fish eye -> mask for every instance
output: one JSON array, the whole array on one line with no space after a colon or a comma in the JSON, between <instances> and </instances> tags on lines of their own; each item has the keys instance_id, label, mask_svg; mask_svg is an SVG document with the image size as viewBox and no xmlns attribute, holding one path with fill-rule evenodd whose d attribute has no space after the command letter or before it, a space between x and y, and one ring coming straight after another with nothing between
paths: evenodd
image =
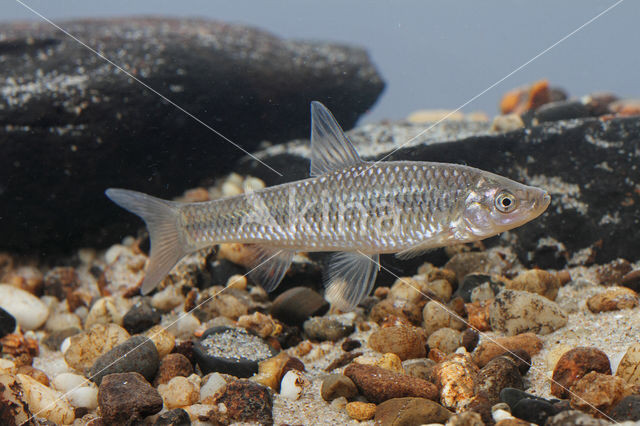
<instances>
[{"instance_id":1,"label":"fish eye","mask_svg":"<svg viewBox=\"0 0 640 426\"><path fill-rule=\"evenodd\" d=\"M507 191L502 191L495 197L495 206L499 211L503 213L507 213L511 212L515 209L517 205L517 201L514 195Z\"/></svg>"}]
</instances>

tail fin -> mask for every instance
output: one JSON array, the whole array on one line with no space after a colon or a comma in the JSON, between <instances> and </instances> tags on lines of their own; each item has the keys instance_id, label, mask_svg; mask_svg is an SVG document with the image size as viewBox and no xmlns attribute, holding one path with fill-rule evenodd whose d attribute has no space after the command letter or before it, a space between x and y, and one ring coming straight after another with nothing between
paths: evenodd
<instances>
[{"instance_id":1,"label":"tail fin","mask_svg":"<svg viewBox=\"0 0 640 426\"><path fill-rule=\"evenodd\" d=\"M179 211L176 203L157 198L138 192L128 190L111 188L105 192L106 196L121 207L137 215L143 219L147 226L151 242L150 260L148 264L145 277L142 284L142 294L148 294L160 283L180 259L191 251L184 242L178 225Z\"/></svg>"}]
</instances>

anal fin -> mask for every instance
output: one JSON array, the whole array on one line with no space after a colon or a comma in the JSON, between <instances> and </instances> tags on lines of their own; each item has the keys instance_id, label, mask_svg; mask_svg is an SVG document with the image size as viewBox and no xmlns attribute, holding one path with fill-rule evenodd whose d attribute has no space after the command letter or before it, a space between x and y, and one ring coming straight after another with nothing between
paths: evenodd
<instances>
[{"instance_id":1,"label":"anal fin","mask_svg":"<svg viewBox=\"0 0 640 426\"><path fill-rule=\"evenodd\" d=\"M253 254L253 258L247 263L250 270L248 275L253 281L259 284L268 292L275 290L280 283L291 264L294 252L292 251L274 248L268 246L256 244L250 244Z\"/></svg>"},{"instance_id":2,"label":"anal fin","mask_svg":"<svg viewBox=\"0 0 640 426\"><path fill-rule=\"evenodd\" d=\"M325 298L334 306L342 310L348 310L354 307L370 293L375 281L379 267L379 254L367 255L357 252L339 252L334 254L330 262L328 276L325 286Z\"/></svg>"}]
</instances>

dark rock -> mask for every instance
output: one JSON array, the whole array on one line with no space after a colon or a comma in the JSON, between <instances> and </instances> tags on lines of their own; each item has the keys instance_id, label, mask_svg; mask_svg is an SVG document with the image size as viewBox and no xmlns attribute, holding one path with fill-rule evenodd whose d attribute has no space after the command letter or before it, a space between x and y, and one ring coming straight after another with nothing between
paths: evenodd
<instances>
[{"instance_id":1,"label":"dark rock","mask_svg":"<svg viewBox=\"0 0 640 426\"><path fill-rule=\"evenodd\" d=\"M227 385L226 389L222 394L215 402L219 404L221 403L225 405L230 419L237 422L256 422L265 425L273 425L273 402L269 389L254 382L246 380L238 380Z\"/></svg>"},{"instance_id":2,"label":"dark rock","mask_svg":"<svg viewBox=\"0 0 640 426\"><path fill-rule=\"evenodd\" d=\"M507 403L512 411L517 404L517 403L524 399L538 399L546 402L550 402L545 399L529 393L523 391L523 390L512 388L504 388L500 393L500 401Z\"/></svg>"},{"instance_id":3,"label":"dark rock","mask_svg":"<svg viewBox=\"0 0 640 426\"><path fill-rule=\"evenodd\" d=\"M211 283L214 285L220 285L225 286L232 275L243 275L247 272L245 269L225 259L218 259L207 263L207 269L211 277Z\"/></svg>"},{"instance_id":4,"label":"dark rock","mask_svg":"<svg viewBox=\"0 0 640 426\"><path fill-rule=\"evenodd\" d=\"M564 101L551 102L541 106L535 112L533 116L539 123L546 122L588 117L592 116L592 110L585 103L580 100L562 100Z\"/></svg>"},{"instance_id":5,"label":"dark rock","mask_svg":"<svg viewBox=\"0 0 640 426\"><path fill-rule=\"evenodd\" d=\"M494 278L490 274L476 273L469 273L463 278L462 282L453 296L460 296L467 303L472 302L471 296L474 289L483 284L488 284L495 296L505 287L504 283Z\"/></svg>"},{"instance_id":6,"label":"dark rock","mask_svg":"<svg viewBox=\"0 0 640 426\"><path fill-rule=\"evenodd\" d=\"M620 281L620 285L624 286L633 290L640 293L640 270L633 270L622 277Z\"/></svg>"},{"instance_id":7,"label":"dark rock","mask_svg":"<svg viewBox=\"0 0 640 426\"><path fill-rule=\"evenodd\" d=\"M344 370L344 374L352 380L358 388L361 394L365 396L368 400L377 404L392 398L411 397L417 397L431 399L435 400L438 396L438 391L435 385L427 381L406 375L397 373L375 366L352 363Z\"/></svg>"},{"instance_id":8,"label":"dark rock","mask_svg":"<svg viewBox=\"0 0 640 426\"><path fill-rule=\"evenodd\" d=\"M458 163L476 167L526 183L542 187L550 192L551 204L545 213L533 221L508 233L517 236L513 244L521 261L546 269L561 269L578 250L591 251L593 262L602 263L619 257L640 258L640 245L632 243L640 239L640 228L636 224L637 205L640 201L640 194L635 193L635 182L640 181L640 170L637 166L636 152L640 149L640 139L634 136L640 133L640 118L628 117L602 121L596 118L584 118L567 121L550 122L524 129L498 134L488 132L489 124L441 122L437 131L426 132L413 140L412 137L424 130L425 126L403 122L382 124L364 127L349 132L349 136L362 156L368 159L380 158L395 150L387 160L419 160ZM265 172L254 160L245 158L242 163L247 173L262 178L268 185L307 177L308 170L308 147L308 141L293 142L301 154L283 153L275 149L262 151L261 158L275 168L284 167L291 171L284 179ZM489 246L500 241L498 237L485 241ZM408 141L412 142L398 149L398 141Z\"/></svg>"},{"instance_id":9,"label":"dark rock","mask_svg":"<svg viewBox=\"0 0 640 426\"><path fill-rule=\"evenodd\" d=\"M640 395L631 395L622 399L618 404L613 407L609 413L610 417L617 422L621 422L629 420L634 421L640 421Z\"/></svg>"},{"instance_id":10,"label":"dark rock","mask_svg":"<svg viewBox=\"0 0 640 426\"><path fill-rule=\"evenodd\" d=\"M14 317L4 309L0 308L0 338L12 333L16 327L16 321Z\"/></svg>"},{"instance_id":11,"label":"dark rock","mask_svg":"<svg viewBox=\"0 0 640 426\"><path fill-rule=\"evenodd\" d=\"M152 426L190 426L191 422L190 418L188 414L184 409L178 408L166 412L160 415L152 424Z\"/></svg>"},{"instance_id":12,"label":"dark rock","mask_svg":"<svg viewBox=\"0 0 640 426\"><path fill-rule=\"evenodd\" d=\"M320 294L309 288L305 287L294 287L280 294L273 302L271 309L271 315L276 318L288 324L295 325L302 325L304 321L310 317L323 315L329 310L329 304Z\"/></svg>"},{"instance_id":13,"label":"dark rock","mask_svg":"<svg viewBox=\"0 0 640 426\"><path fill-rule=\"evenodd\" d=\"M123 326L131 335L136 334L147 330L160 322L161 318L161 314L156 309L152 307L149 298L143 298L132 307L123 317Z\"/></svg>"},{"instance_id":14,"label":"dark rock","mask_svg":"<svg viewBox=\"0 0 640 426\"><path fill-rule=\"evenodd\" d=\"M608 426L613 423L603 419L597 419L585 413L575 410L567 410L559 413L547 419L545 426L571 426L575 425L580 426Z\"/></svg>"},{"instance_id":15,"label":"dark rock","mask_svg":"<svg viewBox=\"0 0 640 426\"><path fill-rule=\"evenodd\" d=\"M522 376L526 375L529 370L531 366L531 356L526 350L522 349L514 349L516 350L508 351L501 355L506 357L510 359L515 362Z\"/></svg>"},{"instance_id":16,"label":"dark rock","mask_svg":"<svg viewBox=\"0 0 640 426\"><path fill-rule=\"evenodd\" d=\"M485 394L481 393L474 396L468 403L465 409L475 413L479 414L484 424L491 424L494 420L492 414L492 404Z\"/></svg>"},{"instance_id":17,"label":"dark rock","mask_svg":"<svg viewBox=\"0 0 640 426\"><path fill-rule=\"evenodd\" d=\"M50 332L44 340L43 338L43 343L50 349L54 351L60 350L60 346L65 339L69 337L78 334L83 330L73 327L61 330Z\"/></svg>"},{"instance_id":18,"label":"dark rock","mask_svg":"<svg viewBox=\"0 0 640 426\"><path fill-rule=\"evenodd\" d=\"M155 376L159 363L158 353L155 345L149 338L138 335L130 338L123 343L115 347L97 359L91 368L90 373L91 380L100 386L103 377L110 374L132 372L140 373L147 381L151 381Z\"/></svg>"},{"instance_id":19,"label":"dark rock","mask_svg":"<svg viewBox=\"0 0 640 426\"><path fill-rule=\"evenodd\" d=\"M337 341L351 334L355 328L352 321L347 321L341 317L329 316L324 316L320 317L314 317L310 318L303 323L303 328L309 339L323 341Z\"/></svg>"},{"instance_id":20,"label":"dark rock","mask_svg":"<svg viewBox=\"0 0 640 426\"><path fill-rule=\"evenodd\" d=\"M167 355L161 360L156 377L153 384L156 388L160 384L168 383L172 378L178 376L189 377L194 371L191 363L184 355L176 353L172 353Z\"/></svg>"},{"instance_id":21,"label":"dark rock","mask_svg":"<svg viewBox=\"0 0 640 426\"><path fill-rule=\"evenodd\" d=\"M326 367L324 371L329 372L342 367L348 364L353 360L364 353L357 351L355 352L348 352L343 354L339 357L333 361Z\"/></svg>"},{"instance_id":22,"label":"dark rock","mask_svg":"<svg viewBox=\"0 0 640 426\"><path fill-rule=\"evenodd\" d=\"M342 343L341 347L344 351L349 352L360 347L362 345L360 341L348 338Z\"/></svg>"},{"instance_id":23,"label":"dark rock","mask_svg":"<svg viewBox=\"0 0 640 426\"><path fill-rule=\"evenodd\" d=\"M492 406L500 401L500 392L506 388L524 389L523 380L517 365L512 359L502 356L493 359L479 371L476 382L474 393L479 394L483 393L488 399Z\"/></svg>"},{"instance_id":24,"label":"dark rock","mask_svg":"<svg viewBox=\"0 0 640 426\"><path fill-rule=\"evenodd\" d=\"M339 397L343 397L350 399L357 395L358 391L356 386L352 380L342 374L330 374L323 379L321 387L321 395L324 400L329 402Z\"/></svg>"},{"instance_id":25,"label":"dark rock","mask_svg":"<svg viewBox=\"0 0 640 426\"><path fill-rule=\"evenodd\" d=\"M163 401L159 393L137 372L109 374L104 377L98 391L98 403L103 420L107 424L116 424L129 425L137 423L146 417L160 411L163 406Z\"/></svg>"},{"instance_id":26,"label":"dark rock","mask_svg":"<svg viewBox=\"0 0 640 426\"><path fill-rule=\"evenodd\" d=\"M104 61L49 24L36 22L0 25L0 52L3 57L0 89L5 95L0 98L0 139L8 144L0 161L0 205L4 206L1 234L3 248L57 251L83 245L118 241L124 232L133 233L140 224L103 197L104 189L111 186L133 188L166 198L176 195L214 173L227 173L243 152ZM249 152L255 150L264 138L276 143L309 134L309 102L315 100L325 101L342 124L348 129L375 101L385 85L363 49L332 44L284 40L258 29L212 21L180 19L121 18L64 22L63 26L167 97ZM47 210L32 200L47 200Z\"/></svg>"},{"instance_id":27,"label":"dark rock","mask_svg":"<svg viewBox=\"0 0 640 426\"><path fill-rule=\"evenodd\" d=\"M569 389L584 376L591 371L607 374L611 374L610 362L606 354L602 351L596 348L590 347L578 347L565 352L560 358L554 367L551 386L551 394L560 398L567 398L569 395Z\"/></svg>"},{"instance_id":28,"label":"dark rock","mask_svg":"<svg viewBox=\"0 0 640 426\"><path fill-rule=\"evenodd\" d=\"M513 416L539 425L543 425L549 416L557 415L557 409L549 402L545 400L536 398L537 399L524 398L516 403L511 412Z\"/></svg>"},{"instance_id":29,"label":"dark rock","mask_svg":"<svg viewBox=\"0 0 640 426\"><path fill-rule=\"evenodd\" d=\"M48 272L44 277L43 293L46 295L50 295L54 296L59 300L65 300L74 290L78 288L80 284L74 267L55 267Z\"/></svg>"},{"instance_id":30,"label":"dark rock","mask_svg":"<svg viewBox=\"0 0 640 426\"><path fill-rule=\"evenodd\" d=\"M377 406L374 419L375 423L382 426L412 425L442 423L443 424L451 417L452 413L439 404L428 399L407 397L395 398L386 401Z\"/></svg>"},{"instance_id":31,"label":"dark rock","mask_svg":"<svg viewBox=\"0 0 640 426\"><path fill-rule=\"evenodd\" d=\"M193 349L195 359L203 373L219 372L243 378L249 377L258 372L258 363L277 354L276 350L259 337L248 333L243 329L218 326L206 330L199 340L195 341Z\"/></svg>"},{"instance_id":32,"label":"dark rock","mask_svg":"<svg viewBox=\"0 0 640 426\"><path fill-rule=\"evenodd\" d=\"M601 285L610 286L618 285L619 283L626 274L630 273L632 269L630 262L623 258L619 258L599 266L595 270L596 278Z\"/></svg>"},{"instance_id":33,"label":"dark rock","mask_svg":"<svg viewBox=\"0 0 640 426\"><path fill-rule=\"evenodd\" d=\"M461 344L469 353L473 352L477 345L479 341L479 332L473 329L469 328L464 330L462 334L461 340Z\"/></svg>"}]
</instances>

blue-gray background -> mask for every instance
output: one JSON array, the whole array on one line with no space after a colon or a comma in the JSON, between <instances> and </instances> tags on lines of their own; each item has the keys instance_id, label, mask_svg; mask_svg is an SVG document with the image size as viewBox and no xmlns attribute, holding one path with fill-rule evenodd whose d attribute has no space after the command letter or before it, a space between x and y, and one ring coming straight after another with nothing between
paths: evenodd
<instances>
[{"instance_id":1,"label":"blue-gray background","mask_svg":"<svg viewBox=\"0 0 640 426\"><path fill-rule=\"evenodd\" d=\"M136 15L153 15L207 18L253 25L284 37L334 41L363 46L368 50L387 83L386 90L364 120L405 117L414 110L426 108L456 108L506 75L613 4L615 0L533 1L516 0L506 1L349 0L292 1L228 0L112 0L108 1L72 0L23 0L26 4L63 26L64 19L87 17L116 17ZM639 97L640 61L640 0L626 0L612 10L464 108L465 112L481 110L494 115L501 95L508 89L542 78L548 78L552 85L565 88L571 95L578 96L594 91L611 91L625 97ZM13 0L1 0L0 20L39 20L35 15Z\"/></svg>"}]
</instances>

